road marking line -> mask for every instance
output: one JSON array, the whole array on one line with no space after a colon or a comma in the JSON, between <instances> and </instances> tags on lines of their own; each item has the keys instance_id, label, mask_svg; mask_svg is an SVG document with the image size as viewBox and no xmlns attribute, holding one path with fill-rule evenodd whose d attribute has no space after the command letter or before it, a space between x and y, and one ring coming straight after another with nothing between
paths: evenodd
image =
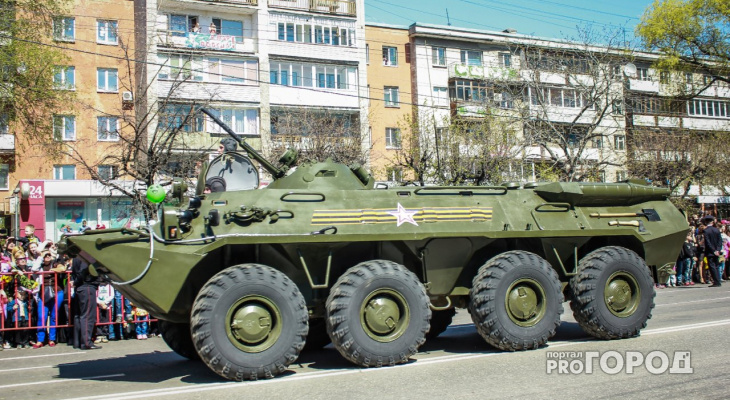
<instances>
[{"instance_id":1,"label":"road marking line","mask_svg":"<svg viewBox=\"0 0 730 400\"><path fill-rule=\"evenodd\" d=\"M78 378L63 378L45 381L35 382L31 382L14 384L4 385L0 385L0 389L14 387L27 386L45 384L55 384L75 381L86 380L107 378L125 376L124 372L119 374L103 375Z\"/></svg>"},{"instance_id":2,"label":"road marking line","mask_svg":"<svg viewBox=\"0 0 730 400\"><path fill-rule=\"evenodd\" d=\"M37 369L51 368L55 367L50 365L48 366L44 366L28 367L22 368L8 369L0 370L0 373L6 372L10 372L19 371Z\"/></svg>"},{"instance_id":3,"label":"road marking line","mask_svg":"<svg viewBox=\"0 0 730 400\"><path fill-rule=\"evenodd\" d=\"M730 299L730 297L720 297L722 298L718 298L706 299L689 301L674 303L656 305L656 307L670 306L673 305L682 305L690 303L695 303L712 301Z\"/></svg>"},{"instance_id":4,"label":"road marking line","mask_svg":"<svg viewBox=\"0 0 730 400\"><path fill-rule=\"evenodd\" d=\"M85 353L80 351L78 352L54 354L35 355L31 356L16 357L4 358L0 359L0 361L16 360L21 359L41 358L45 357L49 357L66 356L71 355L84 354Z\"/></svg>"}]
</instances>

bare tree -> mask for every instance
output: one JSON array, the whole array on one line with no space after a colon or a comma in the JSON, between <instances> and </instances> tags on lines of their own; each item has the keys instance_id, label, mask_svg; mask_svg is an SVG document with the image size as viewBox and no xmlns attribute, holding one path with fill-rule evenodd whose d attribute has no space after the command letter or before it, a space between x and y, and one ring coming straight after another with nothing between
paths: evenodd
<instances>
[{"instance_id":1,"label":"bare tree","mask_svg":"<svg viewBox=\"0 0 730 400\"><path fill-rule=\"evenodd\" d=\"M268 147L272 156L282 154L287 148L293 148L299 151L297 163L331 160L339 163L350 164L356 163L363 164L366 159L362 146L360 127L360 120L358 114L342 113L322 108L297 108L284 111L276 111L272 112L270 143Z\"/></svg>"}]
</instances>

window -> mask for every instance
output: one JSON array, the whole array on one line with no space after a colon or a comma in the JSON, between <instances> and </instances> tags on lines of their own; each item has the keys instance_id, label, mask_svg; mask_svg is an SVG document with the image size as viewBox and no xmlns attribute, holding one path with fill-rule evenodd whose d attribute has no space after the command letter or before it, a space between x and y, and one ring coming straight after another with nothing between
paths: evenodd
<instances>
[{"instance_id":1,"label":"window","mask_svg":"<svg viewBox=\"0 0 730 400\"><path fill-rule=\"evenodd\" d=\"M107 20L97 20L97 42L104 44L112 44L116 45L118 43L117 30L117 21Z\"/></svg>"},{"instance_id":2,"label":"window","mask_svg":"<svg viewBox=\"0 0 730 400\"><path fill-rule=\"evenodd\" d=\"M616 171L616 181L619 182L627 180L627 172L623 170L618 170L620 171Z\"/></svg>"},{"instance_id":3,"label":"window","mask_svg":"<svg viewBox=\"0 0 730 400\"><path fill-rule=\"evenodd\" d=\"M204 130L204 118L201 114L192 112L191 106L187 105L174 104L172 105L167 105L160 110L159 119L161 128L171 131L174 130L179 130L185 132L200 132Z\"/></svg>"},{"instance_id":4,"label":"window","mask_svg":"<svg viewBox=\"0 0 730 400\"><path fill-rule=\"evenodd\" d=\"M500 53L499 55L500 65L503 67L507 67L507 68L512 66L511 61L511 54L509 53Z\"/></svg>"},{"instance_id":5,"label":"window","mask_svg":"<svg viewBox=\"0 0 730 400\"><path fill-rule=\"evenodd\" d=\"M75 140L75 117L66 115L55 115L53 118L53 125L54 139L61 141L71 141Z\"/></svg>"},{"instance_id":6,"label":"window","mask_svg":"<svg viewBox=\"0 0 730 400\"><path fill-rule=\"evenodd\" d=\"M687 113L691 116L704 116L726 118L730 117L728 106L730 102L724 101L694 99L687 102Z\"/></svg>"},{"instance_id":7,"label":"window","mask_svg":"<svg viewBox=\"0 0 730 400\"><path fill-rule=\"evenodd\" d=\"M600 137L592 139L592 147L598 149L604 148L603 147L603 139ZM605 176L604 179L600 181L602 182L605 182Z\"/></svg>"},{"instance_id":8,"label":"window","mask_svg":"<svg viewBox=\"0 0 730 400\"><path fill-rule=\"evenodd\" d=\"M97 117L97 141L119 141L118 122L118 117L113 117L106 116L102 117Z\"/></svg>"},{"instance_id":9,"label":"window","mask_svg":"<svg viewBox=\"0 0 730 400\"><path fill-rule=\"evenodd\" d=\"M498 94L499 100L499 105L501 108L510 109L514 107L513 98L511 93L507 92L503 92L500 94Z\"/></svg>"},{"instance_id":10,"label":"window","mask_svg":"<svg viewBox=\"0 0 730 400\"><path fill-rule=\"evenodd\" d=\"M117 69L105 68L97 68L97 90L105 92L117 92L118 88Z\"/></svg>"},{"instance_id":11,"label":"window","mask_svg":"<svg viewBox=\"0 0 730 400\"><path fill-rule=\"evenodd\" d=\"M435 66L446 66L446 49L443 47L432 47L432 64Z\"/></svg>"},{"instance_id":12,"label":"window","mask_svg":"<svg viewBox=\"0 0 730 400\"><path fill-rule=\"evenodd\" d=\"M470 80L455 80L451 89L451 98L462 101L469 102L481 102L487 100L488 86L484 81Z\"/></svg>"},{"instance_id":13,"label":"window","mask_svg":"<svg viewBox=\"0 0 730 400\"><path fill-rule=\"evenodd\" d=\"M650 81L649 72L648 68L643 68L639 67L635 70L637 70L637 77L639 80L646 81Z\"/></svg>"},{"instance_id":14,"label":"window","mask_svg":"<svg viewBox=\"0 0 730 400\"><path fill-rule=\"evenodd\" d=\"M391 47L383 46L382 49L383 65L388 66L398 66L397 51L397 47Z\"/></svg>"},{"instance_id":15,"label":"window","mask_svg":"<svg viewBox=\"0 0 730 400\"><path fill-rule=\"evenodd\" d=\"M252 135L258 134L258 109L211 109L210 111L220 119L233 130L236 134L241 135L247 134ZM208 118L207 127L207 131L212 134L219 135L227 135L227 133L218 125Z\"/></svg>"},{"instance_id":16,"label":"window","mask_svg":"<svg viewBox=\"0 0 730 400\"><path fill-rule=\"evenodd\" d=\"M386 170L386 176L387 174L386 180L393 182L402 182L403 180L403 171L401 167L388 167Z\"/></svg>"},{"instance_id":17,"label":"window","mask_svg":"<svg viewBox=\"0 0 730 400\"><path fill-rule=\"evenodd\" d=\"M713 81L713 77L711 75L703 74L703 85L710 85L712 82Z\"/></svg>"},{"instance_id":18,"label":"window","mask_svg":"<svg viewBox=\"0 0 730 400\"><path fill-rule=\"evenodd\" d=\"M55 40L64 41L75 41L75 19L72 17L59 17L53 19L53 36Z\"/></svg>"},{"instance_id":19,"label":"window","mask_svg":"<svg viewBox=\"0 0 730 400\"><path fill-rule=\"evenodd\" d=\"M54 83L54 87L58 89L64 89L71 90L75 89L75 66L58 66L55 70L53 81Z\"/></svg>"},{"instance_id":20,"label":"window","mask_svg":"<svg viewBox=\"0 0 730 400\"><path fill-rule=\"evenodd\" d=\"M370 62L370 53L369 44L366 44L365 52L366 58L366 64L369 64Z\"/></svg>"},{"instance_id":21,"label":"window","mask_svg":"<svg viewBox=\"0 0 730 400\"><path fill-rule=\"evenodd\" d=\"M614 149L617 150L625 150L626 144L626 139L625 135L614 135Z\"/></svg>"},{"instance_id":22,"label":"window","mask_svg":"<svg viewBox=\"0 0 730 400\"><path fill-rule=\"evenodd\" d=\"M449 106L448 91L448 87L433 87L433 104L437 106Z\"/></svg>"},{"instance_id":23,"label":"window","mask_svg":"<svg viewBox=\"0 0 730 400\"><path fill-rule=\"evenodd\" d=\"M277 22L276 29L277 39L281 41L322 44L340 46L353 46L355 43L355 29L338 26L332 26L316 25L292 22ZM368 43L365 48L369 48Z\"/></svg>"},{"instance_id":24,"label":"window","mask_svg":"<svg viewBox=\"0 0 730 400\"><path fill-rule=\"evenodd\" d=\"M669 72L665 71L660 71L660 83L664 84L668 84L670 81L670 76Z\"/></svg>"},{"instance_id":25,"label":"window","mask_svg":"<svg viewBox=\"0 0 730 400\"><path fill-rule=\"evenodd\" d=\"M397 149L401 147L401 137L399 128L386 128L385 137L385 142L386 148L391 149Z\"/></svg>"},{"instance_id":26,"label":"window","mask_svg":"<svg viewBox=\"0 0 730 400\"><path fill-rule=\"evenodd\" d=\"M100 165L98 166L97 167L97 172L100 179L106 181L112 180L116 178L117 176L117 172L115 166L109 165Z\"/></svg>"},{"instance_id":27,"label":"window","mask_svg":"<svg viewBox=\"0 0 730 400\"><path fill-rule=\"evenodd\" d=\"M685 80L686 84L692 84L693 82L693 75L691 72L687 72L686 74L685 72Z\"/></svg>"},{"instance_id":28,"label":"window","mask_svg":"<svg viewBox=\"0 0 730 400\"><path fill-rule=\"evenodd\" d=\"M399 87L389 87L385 86L384 89L384 99L386 107L399 107Z\"/></svg>"},{"instance_id":29,"label":"window","mask_svg":"<svg viewBox=\"0 0 730 400\"><path fill-rule=\"evenodd\" d=\"M0 190L8 190L9 188L9 164L0 164Z\"/></svg>"},{"instance_id":30,"label":"window","mask_svg":"<svg viewBox=\"0 0 730 400\"><path fill-rule=\"evenodd\" d=\"M622 100L617 99L612 101L612 113L615 114L622 115L623 113L623 104Z\"/></svg>"},{"instance_id":31,"label":"window","mask_svg":"<svg viewBox=\"0 0 730 400\"><path fill-rule=\"evenodd\" d=\"M9 115L4 113L0 115L0 134L4 135L9 134Z\"/></svg>"},{"instance_id":32,"label":"window","mask_svg":"<svg viewBox=\"0 0 730 400\"><path fill-rule=\"evenodd\" d=\"M203 59L194 58L192 59L186 72L196 81L219 82L253 84L258 82L258 65L256 60L232 60L213 58L207 58L207 75L202 72Z\"/></svg>"},{"instance_id":33,"label":"window","mask_svg":"<svg viewBox=\"0 0 730 400\"><path fill-rule=\"evenodd\" d=\"M270 83L288 86L307 87L317 87L321 88L349 90L356 81L356 75L357 69L352 67L329 65L304 64L284 62L271 62L270 67Z\"/></svg>"},{"instance_id":34,"label":"window","mask_svg":"<svg viewBox=\"0 0 730 400\"><path fill-rule=\"evenodd\" d=\"M189 17L185 15L176 15L172 14L174 15L169 15L168 22L168 28L172 36L185 37L192 26L189 26Z\"/></svg>"},{"instance_id":35,"label":"window","mask_svg":"<svg viewBox=\"0 0 730 400\"><path fill-rule=\"evenodd\" d=\"M482 51L461 50L460 54L461 64L471 65L482 66Z\"/></svg>"},{"instance_id":36,"label":"window","mask_svg":"<svg viewBox=\"0 0 730 400\"><path fill-rule=\"evenodd\" d=\"M557 107L574 108L593 107L587 95L575 89L569 88L530 88L530 100L532 105L549 105Z\"/></svg>"},{"instance_id":37,"label":"window","mask_svg":"<svg viewBox=\"0 0 730 400\"><path fill-rule=\"evenodd\" d=\"M158 79L175 79L186 80L191 79L195 81L204 81L203 59L199 57L191 57L190 55L176 54L158 54L158 63L163 66L159 68ZM216 58L209 58L208 82L220 82L223 74L221 70L221 60Z\"/></svg>"},{"instance_id":38,"label":"window","mask_svg":"<svg viewBox=\"0 0 730 400\"><path fill-rule=\"evenodd\" d=\"M214 18L213 17L212 22L217 28L217 30L221 35L234 36L237 43L243 43L243 21L237 21ZM287 24L286 31L286 36L288 41L293 41L294 37L294 28L293 24ZM288 38L291 37L291 40Z\"/></svg>"},{"instance_id":39,"label":"window","mask_svg":"<svg viewBox=\"0 0 730 400\"><path fill-rule=\"evenodd\" d=\"M75 165L54 165L54 180L75 180Z\"/></svg>"},{"instance_id":40,"label":"window","mask_svg":"<svg viewBox=\"0 0 730 400\"><path fill-rule=\"evenodd\" d=\"M383 46L382 51L383 65L388 66L398 66L398 56L396 47L391 47ZM408 59L408 54L405 62L410 62Z\"/></svg>"}]
</instances>

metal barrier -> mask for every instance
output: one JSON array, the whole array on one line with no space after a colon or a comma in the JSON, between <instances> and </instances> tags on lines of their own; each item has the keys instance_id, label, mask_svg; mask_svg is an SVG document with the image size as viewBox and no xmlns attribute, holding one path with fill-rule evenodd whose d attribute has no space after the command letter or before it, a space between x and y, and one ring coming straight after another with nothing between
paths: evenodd
<instances>
[{"instance_id":1,"label":"metal barrier","mask_svg":"<svg viewBox=\"0 0 730 400\"><path fill-rule=\"evenodd\" d=\"M73 327L74 311L72 305L72 299L74 292L70 271L62 272L13 272L0 274L0 336L3 342L8 342L8 335L20 331L27 331L33 338L33 333L45 341L46 335L50 338L52 330ZM97 332L99 327L108 326L110 330L115 330L116 324L121 327L125 324L151 323L157 321L148 314L147 319L139 319L131 313L133 308L121 294L113 299L110 306L105 311L97 306ZM37 286L32 288L21 285L21 275L26 277L25 284L37 282ZM47 290L46 287L53 287L53 293ZM119 329L119 334L124 335L123 329Z\"/></svg>"}]
</instances>

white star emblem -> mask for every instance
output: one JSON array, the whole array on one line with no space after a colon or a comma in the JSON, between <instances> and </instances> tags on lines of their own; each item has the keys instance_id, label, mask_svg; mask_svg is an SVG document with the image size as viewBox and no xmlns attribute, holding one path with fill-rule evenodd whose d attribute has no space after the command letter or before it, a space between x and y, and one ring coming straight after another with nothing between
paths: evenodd
<instances>
[{"instance_id":1,"label":"white star emblem","mask_svg":"<svg viewBox=\"0 0 730 400\"><path fill-rule=\"evenodd\" d=\"M397 211L389 211L385 213L393 216L397 218L397 227L401 226L404 223L410 223L416 226L418 226L417 222L414 219L414 215L418 213L418 211L410 211L406 209L399 203L398 204Z\"/></svg>"}]
</instances>

